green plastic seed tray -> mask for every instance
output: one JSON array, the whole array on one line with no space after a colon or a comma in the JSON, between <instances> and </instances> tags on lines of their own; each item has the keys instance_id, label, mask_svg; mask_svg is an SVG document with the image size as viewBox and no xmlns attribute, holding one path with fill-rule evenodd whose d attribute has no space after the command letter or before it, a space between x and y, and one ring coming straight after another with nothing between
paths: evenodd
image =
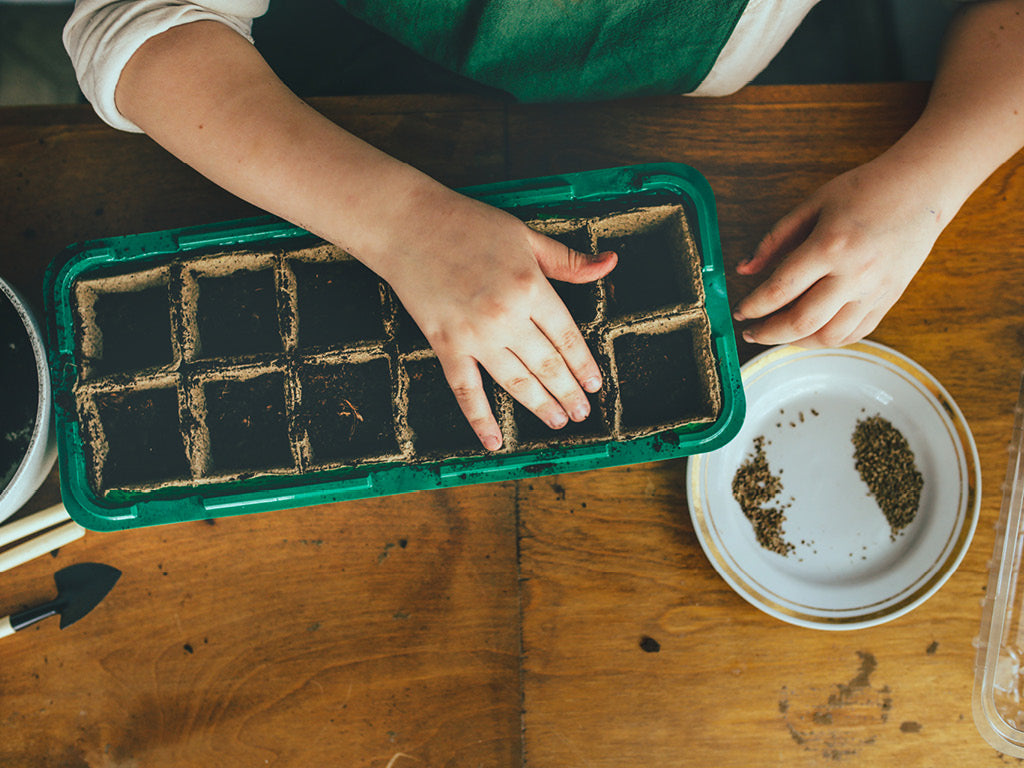
<instances>
[{"instance_id":1,"label":"green plastic seed tray","mask_svg":"<svg viewBox=\"0 0 1024 768\"><path fill-rule=\"evenodd\" d=\"M45 289L63 501L75 522L93 530L121 529L680 457L719 448L736 434L744 417L744 401L711 190L701 175L685 165L656 164L474 187L464 192L513 213L535 229L581 252L617 251L620 263L606 278L587 285L552 283L577 322L603 373L604 387L591 397L591 416L552 431L485 375L485 387L505 439L501 451L485 453L457 407L435 354L389 287L350 255L294 226L269 218L99 240L70 247L48 268Z\"/></svg>"}]
</instances>

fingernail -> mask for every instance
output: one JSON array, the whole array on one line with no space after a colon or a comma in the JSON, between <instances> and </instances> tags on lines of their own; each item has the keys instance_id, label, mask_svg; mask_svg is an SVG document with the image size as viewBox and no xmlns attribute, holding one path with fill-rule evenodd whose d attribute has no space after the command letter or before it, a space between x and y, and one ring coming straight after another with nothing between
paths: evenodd
<instances>
[{"instance_id":1,"label":"fingernail","mask_svg":"<svg viewBox=\"0 0 1024 768\"><path fill-rule=\"evenodd\" d=\"M743 331L742 338L746 341L750 343L756 343L754 338L750 331Z\"/></svg>"},{"instance_id":2,"label":"fingernail","mask_svg":"<svg viewBox=\"0 0 1024 768\"><path fill-rule=\"evenodd\" d=\"M746 319L743 314L738 311L734 311L732 316L735 321L740 322L744 321Z\"/></svg>"},{"instance_id":3,"label":"fingernail","mask_svg":"<svg viewBox=\"0 0 1024 768\"><path fill-rule=\"evenodd\" d=\"M491 434L483 436L482 441L485 448L490 451L498 450L501 446L502 440L500 435Z\"/></svg>"},{"instance_id":4,"label":"fingernail","mask_svg":"<svg viewBox=\"0 0 1024 768\"><path fill-rule=\"evenodd\" d=\"M594 376L589 378L583 382L583 387L585 391L593 393L599 390L603 384L600 376Z\"/></svg>"},{"instance_id":5,"label":"fingernail","mask_svg":"<svg viewBox=\"0 0 1024 768\"><path fill-rule=\"evenodd\" d=\"M599 262L603 261L609 258L614 255L614 251L603 251L595 255L587 253L585 254L588 259L592 261Z\"/></svg>"},{"instance_id":6,"label":"fingernail","mask_svg":"<svg viewBox=\"0 0 1024 768\"><path fill-rule=\"evenodd\" d=\"M581 403L574 407L571 414L573 421L580 422L586 419L590 412L589 403Z\"/></svg>"},{"instance_id":7,"label":"fingernail","mask_svg":"<svg viewBox=\"0 0 1024 768\"><path fill-rule=\"evenodd\" d=\"M548 422L549 426L555 429L559 429L565 426L568 422L568 417L565 413L561 411L550 416Z\"/></svg>"}]
</instances>

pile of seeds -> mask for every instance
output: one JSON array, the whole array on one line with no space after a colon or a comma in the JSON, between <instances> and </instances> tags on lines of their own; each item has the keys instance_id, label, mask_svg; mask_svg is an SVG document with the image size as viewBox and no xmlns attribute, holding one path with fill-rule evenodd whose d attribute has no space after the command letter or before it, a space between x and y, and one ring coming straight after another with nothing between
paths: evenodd
<instances>
[{"instance_id":1,"label":"pile of seeds","mask_svg":"<svg viewBox=\"0 0 1024 768\"><path fill-rule=\"evenodd\" d=\"M752 524L757 541L762 547L783 556L794 550L794 546L783 538L782 528L785 518L784 510L788 505L768 506L782 490L781 478L772 474L764 450L765 437L760 436L754 439L754 452L737 470L732 481L732 493L745 515Z\"/></svg>"},{"instance_id":2,"label":"pile of seeds","mask_svg":"<svg viewBox=\"0 0 1024 768\"><path fill-rule=\"evenodd\" d=\"M854 446L855 467L889 523L893 536L902 531L916 516L923 486L923 476L916 467L914 455L904 435L888 421L878 415L858 421L851 438Z\"/></svg>"}]
</instances>

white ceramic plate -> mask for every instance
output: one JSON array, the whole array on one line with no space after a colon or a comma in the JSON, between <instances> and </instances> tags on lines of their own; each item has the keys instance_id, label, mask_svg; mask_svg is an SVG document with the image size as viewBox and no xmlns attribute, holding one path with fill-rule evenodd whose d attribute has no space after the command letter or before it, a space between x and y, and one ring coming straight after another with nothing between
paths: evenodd
<instances>
[{"instance_id":1,"label":"white ceramic plate","mask_svg":"<svg viewBox=\"0 0 1024 768\"><path fill-rule=\"evenodd\" d=\"M736 438L718 451L689 458L687 488L691 517L701 545L716 570L747 601L771 615L796 625L831 630L855 629L879 624L906 613L934 594L959 565L974 533L980 508L981 477L975 442L963 415L946 390L924 369L896 351L870 341L839 349L805 350L788 346L771 349L748 362L742 369L747 405L746 421ZM886 519L855 470L851 437L858 420L878 414L889 421L906 437L924 481L919 509L913 521L894 538ZM764 435L764 450L773 475L781 476L783 491L774 501L789 504L782 534L796 548L785 557L761 547L730 489L735 472L754 452L754 439Z\"/></svg>"}]
</instances>

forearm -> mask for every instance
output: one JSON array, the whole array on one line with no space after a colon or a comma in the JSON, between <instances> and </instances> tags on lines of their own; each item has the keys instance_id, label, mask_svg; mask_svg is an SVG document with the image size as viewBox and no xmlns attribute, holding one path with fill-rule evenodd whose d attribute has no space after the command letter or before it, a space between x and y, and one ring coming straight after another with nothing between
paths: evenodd
<instances>
[{"instance_id":1,"label":"forearm","mask_svg":"<svg viewBox=\"0 0 1024 768\"><path fill-rule=\"evenodd\" d=\"M264 209L349 249L377 272L387 272L387 233L405 222L387 220L399 216L405 200L420 195L443 197L447 191L424 175L349 134L325 118L291 93L277 78L252 46L220 23L200 22L177 27L148 41L136 53L122 72L116 93L117 108L162 146L222 187Z\"/></svg>"},{"instance_id":2,"label":"forearm","mask_svg":"<svg viewBox=\"0 0 1024 768\"><path fill-rule=\"evenodd\" d=\"M940 228L948 224L962 204L986 178L1024 145L1024 0L993 0L965 6L953 21L946 37L938 70L925 110L916 123L881 159L895 171L906 171L907 177L919 180L919 188L929 190L928 205Z\"/></svg>"}]
</instances>

